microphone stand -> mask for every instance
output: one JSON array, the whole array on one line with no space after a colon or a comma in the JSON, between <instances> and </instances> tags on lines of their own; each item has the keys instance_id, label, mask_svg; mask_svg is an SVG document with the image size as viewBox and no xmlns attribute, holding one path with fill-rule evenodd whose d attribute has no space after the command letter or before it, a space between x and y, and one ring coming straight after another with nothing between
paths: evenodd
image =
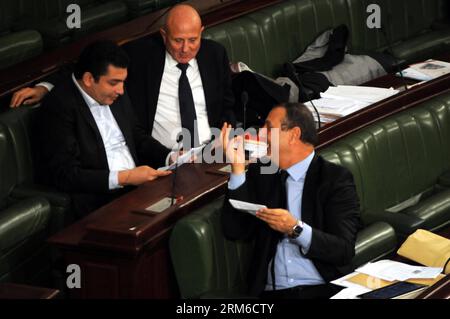
<instances>
[{"instance_id":1,"label":"microphone stand","mask_svg":"<svg viewBox=\"0 0 450 319\"><path fill-rule=\"evenodd\" d=\"M175 194L176 180L178 168L178 162L180 151L179 146L183 136L182 135L178 135L180 136L177 138L176 156L177 154L175 161L175 166L172 179L172 183L171 200L171 206L172 206L176 203L175 200L176 195Z\"/></svg>"},{"instance_id":2,"label":"microphone stand","mask_svg":"<svg viewBox=\"0 0 450 319\"><path fill-rule=\"evenodd\" d=\"M292 63L288 63L286 64L289 69L290 69L290 73L295 77L295 79L299 85L299 98L300 100L301 91L303 90L307 95L306 90L306 89L303 85ZM318 110L312 100L312 99L307 96L307 102L310 102L314 109L317 117L318 123L318 130L322 129L321 128L321 119Z\"/></svg>"}]
</instances>

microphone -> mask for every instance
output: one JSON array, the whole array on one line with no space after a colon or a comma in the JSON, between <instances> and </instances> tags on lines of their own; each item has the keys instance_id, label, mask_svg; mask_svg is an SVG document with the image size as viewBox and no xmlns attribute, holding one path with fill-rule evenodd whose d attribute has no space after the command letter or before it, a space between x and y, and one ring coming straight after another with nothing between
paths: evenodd
<instances>
[{"instance_id":1,"label":"microphone","mask_svg":"<svg viewBox=\"0 0 450 319\"><path fill-rule=\"evenodd\" d=\"M303 90L307 96L307 102L310 102L314 109L317 117L318 123L318 128L320 131L321 127L321 119L318 110L314 104L311 98L310 99L307 93L306 94L306 89L303 85L297 73L293 64L291 63L286 63L288 70L295 78L295 79L299 86L299 99L300 97L301 91Z\"/></svg>"},{"instance_id":2,"label":"microphone","mask_svg":"<svg viewBox=\"0 0 450 319\"><path fill-rule=\"evenodd\" d=\"M180 151L179 146L181 142L183 139L183 135L181 134L179 134L176 140L176 152L175 167L172 176L172 180L171 199L171 205L172 207L175 203L175 199L176 197L175 193L176 185L176 181L178 166L178 162Z\"/></svg>"},{"instance_id":3,"label":"microphone","mask_svg":"<svg viewBox=\"0 0 450 319\"><path fill-rule=\"evenodd\" d=\"M244 90L241 94L241 102L243 106L243 129L245 133L246 127L246 120L247 106L249 98L248 93L245 91Z\"/></svg>"}]
</instances>

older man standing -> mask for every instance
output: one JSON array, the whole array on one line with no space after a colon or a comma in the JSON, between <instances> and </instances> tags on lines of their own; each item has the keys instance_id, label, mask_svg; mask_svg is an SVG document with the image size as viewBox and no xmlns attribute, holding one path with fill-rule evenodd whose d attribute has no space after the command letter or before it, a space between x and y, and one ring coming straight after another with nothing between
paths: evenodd
<instances>
[{"instance_id":1,"label":"older man standing","mask_svg":"<svg viewBox=\"0 0 450 319\"><path fill-rule=\"evenodd\" d=\"M218 43L200 38L204 29L199 13L192 7L183 3L172 8L167 15L165 23L160 31L161 37L147 37L126 44L124 48L130 57L129 75L126 84L133 106L144 127L159 141L166 147L171 148L176 144L177 136L183 127L191 134L190 145L206 142L211 136L211 127L220 127L224 121L234 122L234 115L232 110L234 105L234 98L231 86L231 77L229 67L229 62L225 49ZM12 99L11 106L18 106L27 100L34 103L42 98L52 86L47 84L45 88L39 85L32 89L26 88L17 92Z\"/></svg>"}]
</instances>

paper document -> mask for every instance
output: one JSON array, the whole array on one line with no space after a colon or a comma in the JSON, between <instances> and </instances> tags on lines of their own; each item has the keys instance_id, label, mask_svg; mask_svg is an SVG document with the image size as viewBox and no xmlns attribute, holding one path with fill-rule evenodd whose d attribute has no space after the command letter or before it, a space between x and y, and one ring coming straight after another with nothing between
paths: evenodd
<instances>
[{"instance_id":1,"label":"paper document","mask_svg":"<svg viewBox=\"0 0 450 319\"><path fill-rule=\"evenodd\" d=\"M398 93L399 91L393 89L359 86L344 86L331 87L325 92L320 94L321 98L313 101L321 117L321 122L326 123L332 122L341 117L347 116L377 102L390 97ZM304 103L310 109L317 122L317 117L311 102Z\"/></svg>"},{"instance_id":2,"label":"paper document","mask_svg":"<svg viewBox=\"0 0 450 319\"><path fill-rule=\"evenodd\" d=\"M193 148L186 152L182 155L178 157L177 161L168 166L158 168L159 172L160 171L172 170L175 169L176 165L180 166L186 163L187 163L191 162L193 158L199 156L206 145L202 145L196 148Z\"/></svg>"},{"instance_id":3,"label":"paper document","mask_svg":"<svg viewBox=\"0 0 450 319\"><path fill-rule=\"evenodd\" d=\"M342 290L337 294L331 297L330 299L361 299L356 296L370 291L372 290L364 287L358 286L359 287L354 287L346 288Z\"/></svg>"},{"instance_id":4,"label":"paper document","mask_svg":"<svg viewBox=\"0 0 450 319\"><path fill-rule=\"evenodd\" d=\"M450 63L437 60L430 59L420 63L410 65L410 67L402 71L403 76L406 77L421 81L426 81L435 79L439 77L450 73ZM398 72L397 74L399 77L400 75Z\"/></svg>"},{"instance_id":5,"label":"paper document","mask_svg":"<svg viewBox=\"0 0 450 319\"><path fill-rule=\"evenodd\" d=\"M240 211L246 212L255 216L257 211L263 208L267 208L266 206L237 200L229 199L229 201L233 208L234 208Z\"/></svg>"},{"instance_id":6,"label":"paper document","mask_svg":"<svg viewBox=\"0 0 450 319\"><path fill-rule=\"evenodd\" d=\"M365 274L374 277L389 281L405 281L409 279L433 279L437 277L442 272L442 268L428 267L417 266L413 266L402 263L389 260L382 260L374 263L369 263L357 269L356 268L356 272Z\"/></svg>"}]
</instances>

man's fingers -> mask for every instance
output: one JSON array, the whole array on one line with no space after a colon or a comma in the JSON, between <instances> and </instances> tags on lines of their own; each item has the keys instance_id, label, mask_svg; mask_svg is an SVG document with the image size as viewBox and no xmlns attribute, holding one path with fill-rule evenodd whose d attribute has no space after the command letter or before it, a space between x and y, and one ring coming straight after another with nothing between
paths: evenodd
<instances>
[{"instance_id":1,"label":"man's fingers","mask_svg":"<svg viewBox=\"0 0 450 319\"><path fill-rule=\"evenodd\" d=\"M155 175L158 176L162 177L165 176L170 175L172 172L168 170L166 171L154 171L156 172Z\"/></svg>"},{"instance_id":2,"label":"man's fingers","mask_svg":"<svg viewBox=\"0 0 450 319\"><path fill-rule=\"evenodd\" d=\"M11 107L16 107L21 105L24 99L24 97L20 90L13 95L13 96L11 104Z\"/></svg>"},{"instance_id":3,"label":"man's fingers","mask_svg":"<svg viewBox=\"0 0 450 319\"><path fill-rule=\"evenodd\" d=\"M30 98L26 100L22 103L25 105L29 105L37 103L40 100L37 98Z\"/></svg>"}]
</instances>

